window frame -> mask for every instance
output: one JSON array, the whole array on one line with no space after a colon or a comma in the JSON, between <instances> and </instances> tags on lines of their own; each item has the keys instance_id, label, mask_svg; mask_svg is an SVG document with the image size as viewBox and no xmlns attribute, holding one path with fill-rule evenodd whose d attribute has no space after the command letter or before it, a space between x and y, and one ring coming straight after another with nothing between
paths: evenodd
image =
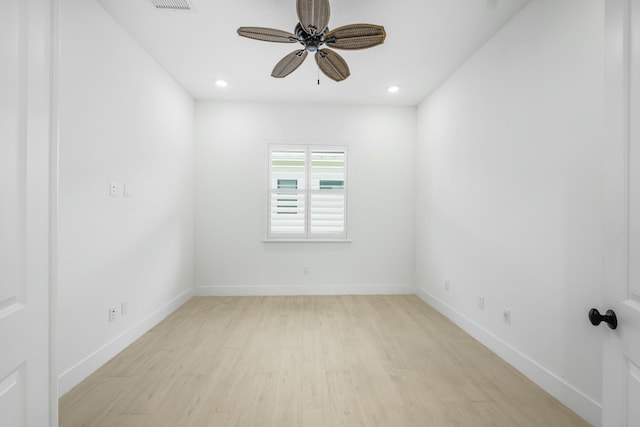
<instances>
[{"instance_id":1,"label":"window frame","mask_svg":"<svg viewBox=\"0 0 640 427\"><path fill-rule=\"evenodd\" d=\"M349 242L348 236L348 144L289 144L269 143L267 147L267 162L266 235L265 242ZM297 151L305 153L305 178L304 188L292 190L284 189L285 193L291 191L304 195L304 233L272 233L272 197L273 193L283 189L272 188L272 155L274 151ZM343 231L339 233L311 233L311 197L318 194L325 194L329 192L341 193L344 199L343 216ZM311 182L313 168L312 163L312 152L341 152L344 157L343 180L343 189L323 188L313 189Z\"/></svg>"}]
</instances>

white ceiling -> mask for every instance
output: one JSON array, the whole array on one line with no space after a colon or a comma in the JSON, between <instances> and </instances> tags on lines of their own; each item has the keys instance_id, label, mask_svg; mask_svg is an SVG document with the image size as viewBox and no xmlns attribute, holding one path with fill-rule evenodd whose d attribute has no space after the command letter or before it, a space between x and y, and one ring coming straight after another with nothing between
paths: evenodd
<instances>
[{"instance_id":1,"label":"white ceiling","mask_svg":"<svg viewBox=\"0 0 640 427\"><path fill-rule=\"evenodd\" d=\"M275 79L270 76L272 68L284 56L300 46L296 44L269 43L240 37L235 31L241 26L264 26L293 32L297 20L295 0L191 0L193 11L171 11L154 9L150 0L96 0L196 99L295 102L315 102L345 104L417 105L422 100L531 0L331 0L330 29L353 23L370 23L384 25L388 37L383 45L363 50L339 52L350 66L351 76L343 82L334 82L321 74L319 87L317 66L311 54L299 69L284 79ZM222 90L213 83L218 78L226 79L230 85ZM397 85L401 88L397 94L388 94L387 87Z\"/></svg>"}]
</instances>

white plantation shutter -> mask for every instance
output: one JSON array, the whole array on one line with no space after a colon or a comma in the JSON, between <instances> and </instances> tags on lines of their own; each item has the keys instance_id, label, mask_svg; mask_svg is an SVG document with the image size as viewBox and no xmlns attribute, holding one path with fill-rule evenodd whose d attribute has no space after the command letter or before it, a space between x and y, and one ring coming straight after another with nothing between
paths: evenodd
<instances>
[{"instance_id":1,"label":"white plantation shutter","mask_svg":"<svg viewBox=\"0 0 640 427\"><path fill-rule=\"evenodd\" d=\"M269 161L269 198L268 239L346 239L346 147L332 147L298 146L291 147L271 146Z\"/></svg>"},{"instance_id":2,"label":"white plantation shutter","mask_svg":"<svg viewBox=\"0 0 640 427\"><path fill-rule=\"evenodd\" d=\"M309 210L310 214L309 229L310 237L328 237L345 238L345 204L346 200L345 193L345 164L346 156L343 150L339 150L311 150L311 185Z\"/></svg>"},{"instance_id":3,"label":"white plantation shutter","mask_svg":"<svg viewBox=\"0 0 640 427\"><path fill-rule=\"evenodd\" d=\"M290 238L300 238L306 235L306 162L307 155L306 150L271 150L270 157L270 195L269 236L274 237L280 236Z\"/></svg>"},{"instance_id":4,"label":"white plantation shutter","mask_svg":"<svg viewBox=\"0 0 640 427\"><path fill-rule=\"evenodd\" d=\"M286 235L290 237L294 237L294 235L305 235L305 229L306 214L305 207L305 195L293 192L283 190L276 193L272 193L271 198L271 233L275 235L280 234Z\"/></svg>"}]
</instances>

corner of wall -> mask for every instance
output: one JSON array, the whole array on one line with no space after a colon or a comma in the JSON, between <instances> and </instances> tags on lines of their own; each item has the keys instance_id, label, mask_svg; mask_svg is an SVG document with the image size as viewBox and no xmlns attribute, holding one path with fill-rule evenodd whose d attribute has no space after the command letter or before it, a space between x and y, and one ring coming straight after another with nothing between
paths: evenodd
<instances>
[{"instance_id":1,"label":"corner of wall","mask_svg":"<svg viewBox=\"0 0 640 427\"><path fill-rule=\"evenodd\" d=\"M430 293L420 286L416 286L416 295L449 319L470 335L543 389L596 427L601 424L602 414L602 405L580 391L523 353L519 351L494 334Z\"/></svg>"},{"instance_id":2,"label":"corner of wall","mask_svg":"<svg viewBox=\"0 0 640 427\"><path fill-rule=\"evenodd\" d=\"M135 341L188 301L194 294L193 289L188 289L173 299L133 325L64 372L58 375L58 396L61 397Z\"/></svg>"}]
</instances>

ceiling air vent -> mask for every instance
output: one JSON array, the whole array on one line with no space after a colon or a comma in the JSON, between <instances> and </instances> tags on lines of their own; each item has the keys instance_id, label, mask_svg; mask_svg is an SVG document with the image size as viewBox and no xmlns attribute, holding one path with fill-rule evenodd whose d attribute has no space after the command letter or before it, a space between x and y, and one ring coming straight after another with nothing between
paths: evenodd
<instances>
[{"instance_id":1,"label":"ceiling air vent","mask_svg":"<svg viewBox=\"0 0 640 427\"><path fill-rule=\"evenodd\" d=\"M167 10L176 10L187 11L192 10L192 6L188 0L151 0L151 2L156 9Z\"/></svg>"}]
</instances>

